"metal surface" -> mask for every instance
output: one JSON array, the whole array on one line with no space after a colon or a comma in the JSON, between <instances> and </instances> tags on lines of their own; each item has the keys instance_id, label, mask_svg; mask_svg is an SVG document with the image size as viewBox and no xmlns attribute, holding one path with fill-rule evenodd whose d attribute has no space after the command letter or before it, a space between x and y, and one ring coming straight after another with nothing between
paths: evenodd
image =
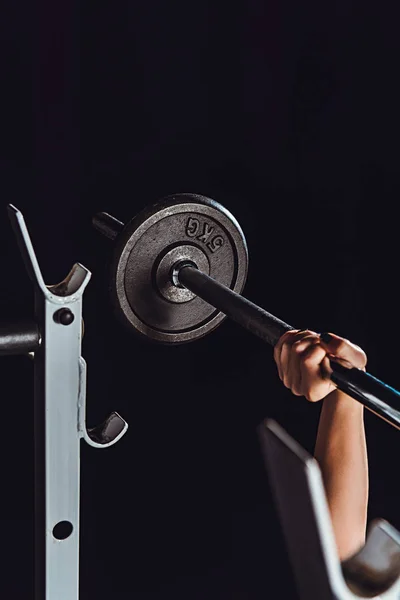
<instances>
[{"instance_id":1,"label":"metal surface","mask_svg":"<svg viewBox=\"0 0 400 600\"><path fill-rule=\"evenodd\" d=\"M28 354L37 350L40 343L40 336L38 328L34 321L19 321L14 323L10 322L0 324L0 356L9 355L19 355Z\"/></svg>"},{"instance_id":2,"label":"metal surface","mask_svg":"<svg viewBox=\"0 0 400 600\"><path fill-rule=\"evenodd\" d=\"M102 233L106 237L112 240L114 240L124 228L124 224L123 223L107 213L101 212L94 216L92 220L93 225L98 232Z\"/></svg>"},{"instance_id":3,"label":"metal surface","mask_svg":"<svg viewBox=\"0 0 400 600\"><path fill-rule=\"evenodd\" d=\"M361 403L372 412L396 428L400 430L400 392L372 375L361 370L354 368L349 369L331 360L330 364L333 371L330 377L337 387Z\"/></svg>"},{"instance_id":4,"label":"metal surface","mask_svg":"<svg viewBox=\"0 0 400 600\"><path fill-rule=\"evenodd\" d=\"M142 212L126 225L116 240L111 269L111 293L116 312L128 326L146 337L159 342L177 344L197 339L214 330L226 316L199 297L178 289L174 299L172 287L166 284L163 258L169 263L165 257L177 251L179 260L188 259L208 267L210 275L226 286L240 293L244 286L247 274L248 259L246 243L242 230L233 216L219 204L203 196L188 194L178 194L167 198ZM157 266L161 269L157 279Z\"/></svg>"},{"instance_id":5,"label":"metal surface","mask_svg":"<svg viewBox=\"0 0 400 600\"><path fill-rule=\"evenodd\" d=\"M84 438L92 446L105 448L115 444L127 430L127 424L117 413L113 413L102 426L87 431L85 422L86 406L86 372L85 363L81 356L82 318L82 305L83 293L90 279L91 273L80 264L75 264L66 279L54 286L45 285L22 214L14 206L9 206L9 214L26 267L35 289L35 317L41 336L41 343L34 353L35 407L34 437L35 441L35 600L79 600L79 515L80 493L80 439ZM54 317L61 310L74 316L64 319L64 324Z\"/></svg>"},{"instance_id":6,"label":"metal surface","mask_svg":"<svg viewBox=\"0 0 400 600\"><path fill-rule=\"evenodd\" d=\"M155 266L155 286L162 296L171 302L176 303L181 303L188 302L197 296L192 292L183 286L176 286L173 281L173 273L174 265L184 263L192 263L203 272L208 274L210 270L210 264L206 254L201 249L191 245L182 245L169 250L159 261Z\"/></svg>"},{"instance_id":7,"label":"metal surface","mask_svg":"<svg viewBox=\"0 0 400 600\"><path fill-rule=\"evenodd\" d=\"M183 266L177 273L178 280L187 288L226 314L230 318L255 335L271 345L275 345L279 339L285 332L294 328L248 300L242 296L230 290L197 269L189 266ZM368 373L356 368L349 369L332 360L330 360L332 373L326 373L338 388L362 404L372 412L396 428L400 430L400 393L396 390Z\"/></svg>"},{"instance_id":8,"label":"metal surface","mask_svg":"<svg viewBox=\"0 0 400 600\"><path fill-rule=\"evenodd\" d=\"M369 528L365 546L353 557L341 564L339 559L321 473L317 461L310 455L273 420L267 420L259 429L259 436L264 458L294 573L301 600L356 600L362 598L372 598L384 600L398 600L400 596L400 533L384 520L375 520Z\"/></svg>"},{"instance_id":9,"label":"metal surface","mask_svg":"<svg viewBox=\"0 0 400 600\"><path fill-rule=\"evenodd\" d=\"M195 268L184 265L179 271L177 276L181 284L223 312L230 318L239 324L251 333L255 335L271 345L275 345L282 335L293 328L289 325L237 293L229 289L211 277Z\"/></svg>"},{"instance_id":10,"label":"metal surface","mask_svg":"<svg viewBox=\"0 0 400 600\"><path fill-rule=\"evenodd\" d=\"M174 344L197 339L212 331L227 316L267 343L275 345L284 333L295 328L240 295L247 275L248 255L243 233L233 216L217 203L201 196L182 194L170 197L142 212L120 231L120 222L103 212L95 217L94 223L107 223L109 228L107 237L117 240L112 265L110 290L117 312L126 324L150 339ZM361 403L381 418L400 430L400 393L371 375L357 369L347 369L331 360L332 373L327 373L338 388ZM103 232L104 226L97 226Z\"/></svg>"}]
</instances>

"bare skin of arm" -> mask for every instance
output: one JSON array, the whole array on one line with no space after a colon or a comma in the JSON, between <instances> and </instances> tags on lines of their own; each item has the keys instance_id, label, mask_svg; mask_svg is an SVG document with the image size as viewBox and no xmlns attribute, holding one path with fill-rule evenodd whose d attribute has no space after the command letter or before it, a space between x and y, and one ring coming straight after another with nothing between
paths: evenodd
<instances>
[{"instance_id":1,"label":"bare skin of arm","mask_svg":"<svg viewBox=\"0 0 400 600\"><path fill-rule=\"evenodd\" d=\"M345 339L333 334L321 336L311 331L294 331L287 332L280 340L273 351L280 378L295 396L303 396L310 402L323 401L315 449L315 457L321 469L324 484L339 556L342 561L354 554L364 545L366 533L369 484L367 450L364 423L364 406L337 389L327 375L330 371L329 364L329 356L345 365L365 369L367 360L366 356L362 349Z\"/></svg>"}]
</instances>

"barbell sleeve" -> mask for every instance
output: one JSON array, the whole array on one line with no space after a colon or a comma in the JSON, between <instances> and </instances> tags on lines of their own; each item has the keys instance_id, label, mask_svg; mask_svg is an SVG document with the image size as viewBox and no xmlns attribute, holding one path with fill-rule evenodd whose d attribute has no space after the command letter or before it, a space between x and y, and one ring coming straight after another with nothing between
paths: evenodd
<instances>
[{"instance_id":1,"label":"barbell sleeve","mask_svg":"<svg viewBox=\"0 0 400 600\"><path fill-rule=\"evenodd\" d=\"M216 308L250 332L274 347L281 336L294 328L245 298L221 284L195 267L186 263L175 267L175 277L179 283ZM330 378L336 386L339 389L362 404L368 409L398 429L400 429L400 393L396 390L370 374L356 368L346 368L331 359L330 364L332 371Z\"/></svg>"},{"instance_id":2,"label":"barbell sleeve","mask_svg":"<svg viewBox=\"0 0 400 600\"><path fill-rule=\"evenodd\" d=\"M113 241L115 240L124 227L124 223L123 223L111 215L105 212L99 212L93 217L92 222L95 229L109 239Z\"/></svg>"},{"instance_id":3,"label":"barbell sleeve","mask_svg":"<svg viewBox=\"0 0 400 600\"><path fill-rule=\"evenodd\" d=\"M32 320L23 320L14 322L0 323L0 356L11 355L19 355L28 354L34 352L39 348L40 342L40 336L37 324Z\"/></svg>"}]
</instances>

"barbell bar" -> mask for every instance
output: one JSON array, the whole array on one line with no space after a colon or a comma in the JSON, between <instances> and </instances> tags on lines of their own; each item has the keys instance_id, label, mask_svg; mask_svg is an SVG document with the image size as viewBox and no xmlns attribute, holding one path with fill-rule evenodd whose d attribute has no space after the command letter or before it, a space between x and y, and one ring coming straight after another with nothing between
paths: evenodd
<instances>
[{"instance_id":1,"label":"barbell bar","mask_svg":"<svg viewBox=\"0 0 400 600\"><path fill-rule=\"evenodd\" d=\"M273 347L282 335L295 328L253 303L241 294L247 277L248 253L244 235L237 221L229 211L214 200L194 194L177 194L166 198L141 212L126 225L107 213L98 213L93 219L93 226L108 238L114 241L114 251L112 257L109 289L116 313L129 328L145 337L163 343L181 343L197 339L214 330L226 316ZM400 430L400 392L374 376L357 368L348 368L331 358L329 372L324 373L339 389L362 404L372 412Z\"/></svg>"}]
</instances>

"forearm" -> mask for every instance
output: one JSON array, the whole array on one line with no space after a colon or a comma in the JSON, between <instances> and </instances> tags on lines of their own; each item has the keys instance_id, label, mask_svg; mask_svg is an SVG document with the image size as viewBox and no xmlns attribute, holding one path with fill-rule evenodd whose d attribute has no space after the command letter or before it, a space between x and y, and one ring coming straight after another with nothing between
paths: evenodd
<instances>
[{"instance_id":1,"label":"forearm","mask_svg":"<svg viewBox=\"0 0 400 600\"><path fill-rule=\"evenodd\" d=\"M359 550L365 542L369 488L367 451L364 424L364 406L338 390L328 395L324 400L318 430L315 452L315 457L320 465L340 559L344 560Z\"/></svg>"}]
</instances>

